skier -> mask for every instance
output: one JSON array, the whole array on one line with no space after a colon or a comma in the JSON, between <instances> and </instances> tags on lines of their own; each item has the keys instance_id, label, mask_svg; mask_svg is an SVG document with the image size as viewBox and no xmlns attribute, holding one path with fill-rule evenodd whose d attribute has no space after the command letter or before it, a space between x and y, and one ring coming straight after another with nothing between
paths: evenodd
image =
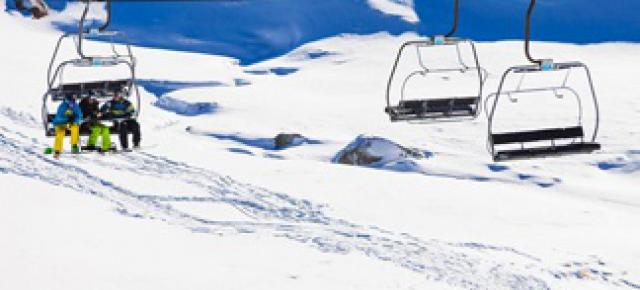
<instances>
[{"instance_id":1,"label":"skier","mask_svg":"<svg viewBox=\"0 0 640 290\"><path fill-rule=\"evenodd\" d=\"M63 149L63 140L66 134L67 130L69 130L71 134L71 140L72 153L76 154L80 152L78 145L79 139L79 127L82 121L82 112L79 106L76 102L75 95L69 94L65 96L63 101L59 106L55 117L52 122L55 127L55 138L53 150L54 152L54 158L58 159ZM44 153L50 153L49 151Z\"/></svg>"},{"instance_id":2,"label":"skier","mask_svg":"<svg viewBox=\"0 0 640 290\"><path fill-rule=\"evenodd\" d=\"M128 135L130 131L133 135L133 146L136 150L140 145L141 135L139 123L134 119L132 117L135 112L135 108L131 102L123 98L119 92L115 92L113 98L101 107L101 112L111 118L118 119L124 119L119 124L119 137L122 150L127 151L129 150L128 141Z\"/></svg>"},{"instance_id":3,"label":"skier","mask_svg":"<svg viewBox=\"0 0 640 290\"><path fill-rule=\"evenodd\" d=\"M110 132L110 128L107 126L99 122L102 114L99 109L99 103L97 99L91 96L90 96L83 99L80 103L80 107L85 117L85 121L82 125L82 129L90 131L90 135L87 144L87 146L82 148L84 150L93 151L97 150L96 145L98 137L101 137L102 144L99 150L100 153L104 153L109 151L111 147Z\"/></svg>"}]
</instances>

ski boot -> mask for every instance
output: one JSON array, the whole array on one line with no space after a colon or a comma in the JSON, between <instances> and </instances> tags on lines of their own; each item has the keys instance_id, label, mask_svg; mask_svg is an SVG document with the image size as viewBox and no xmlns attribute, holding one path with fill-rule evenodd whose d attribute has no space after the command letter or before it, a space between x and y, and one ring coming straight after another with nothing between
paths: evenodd
<instances>
[{"instance_id":1,"label":"ski boot","mask_svg":"<svg viewBox=\"0 0 640 290\"><path fill-rule=\"evenodd\" d=\"M73 154L79 154L80 152L80 147L77 145L72 145L71 152Z\"/></svg>"}]
</instances>

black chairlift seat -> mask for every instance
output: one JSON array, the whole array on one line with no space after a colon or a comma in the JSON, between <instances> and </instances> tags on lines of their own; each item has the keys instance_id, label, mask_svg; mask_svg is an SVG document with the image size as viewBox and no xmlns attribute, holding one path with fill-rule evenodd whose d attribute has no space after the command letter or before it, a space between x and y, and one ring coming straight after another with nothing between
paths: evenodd
<instances>
[{"instance_id":1,"label":"black chairlift seat","mask_svg":"<svg viewBox=\"0 0 640 290\"><path fill-rule=\"evenodd\" d=\"M389 114L391 121L401 121L424 120L441 118L446 117L475 117L478 107L478 97L461 97L459 98L447 98L433 99L411 100L404 100L399 102L398 106L391 106L386 108L385 112Z\"/></svg>"},{"instance_id":2,"label":"black chairlift seat","mask_svg":"<svg viewBox=\"0 0 640 290\"><path fill-rule=\"evenodd\" d=\"M500 133L490 135L491 141L493 145L502 145L520 143L523 147L519 149L511 149L498 151L494 151L493 157L494 161L499 161L561 155L580 153L589 153L600 149L601 145L598 143L584 141L584 131L582 126L575 126L577 127L558 128L518 132ZM541 146L529 148L524 148L524 143L539 141L551 141L550 146ZM579 139L579 142L573 142L566 144L555 144L555 140L567 140L569 139Z\"/></svg>"},{"instance_id":3,"label":"black chairlift seat","mask_svg":"<svg viewBox=\"0 0 640 290\"><path fill-rule=\"evenodd\" d=\"M123 92L123 90L131 85L131 80L127 79L123 80L117 80L101 81L81 83L65 84L51 90L52 96L52 100L57 101L63 100L65 95L70 94L82 97L90 95L91 96L100 99L104 99L112 97L115 92Z\"/></svg>"}]
</instances>

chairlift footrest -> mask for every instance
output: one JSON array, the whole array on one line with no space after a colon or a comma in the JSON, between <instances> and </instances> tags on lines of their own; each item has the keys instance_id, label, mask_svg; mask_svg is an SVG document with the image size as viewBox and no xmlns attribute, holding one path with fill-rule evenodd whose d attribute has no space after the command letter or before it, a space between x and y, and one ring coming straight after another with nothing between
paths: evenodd
<instances>
[{"instance_id":1,"label":"chairlift footrest","mask_svg":"<svg viewBox=\"0 0 640 290\"><path fill-rule=\"evenodd\" d=\"M518 143L532 142L550 140L564 139L583 138L584 136L584 129L580 126L574 126L576 127L554 128L536 130L516 132L499 133L491 135L492 143L496 145Z\"/></svg>"},{"instance_id":2,"label":"chairlift footrest","mask_svg":"<svg viewBox=\"0 0 640 290\"><path fill-rule=\"evenodd\" d=\"M469 117L474 117L476 114L478 99L477 97L465 97L463 98L448 98L421 100L414 100L402 101L396 106L386 107L385 112L389 114L392 121L404 121L446 118Z\"/></svg>"},{"instance_id":3,"label":"chairlift footrest","mask_svg":"<svg viewBox=\"0 0 640 290\"><path fill-rule=\"evenodd\" d=\"M541 147L512 150L505 150L496 152L493 158L496 161L503 161L519 159L525 159L549 156L555 156L572 154L583 153L590 153L601 149L601 145L599 143L587 142L582 143L575 143L564 145L545 147Z\"/></svg>"}]
</instances>

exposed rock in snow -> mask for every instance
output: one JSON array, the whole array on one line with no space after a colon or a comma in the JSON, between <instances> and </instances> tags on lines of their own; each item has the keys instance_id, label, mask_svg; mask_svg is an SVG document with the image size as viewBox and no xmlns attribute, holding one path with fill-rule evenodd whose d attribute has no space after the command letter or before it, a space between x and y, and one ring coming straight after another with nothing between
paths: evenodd
<instances>
[{"instance_id":1,"label":"exposed rock in snow","mask_svg":"<svg viewBox=\"0 0 640 290\"><path fill-rule=\"evenodd\" d=\"M43 0L13 0L16 8L21 11L28 11L35 19L39 19L48 15L48 7ZM4 8L4 2L3 5L1 8Z\"/></svg>"},{"instance_id":2,"label":"exposed rock in snow","mask_svg":"<svg viewBox=\"0 0 640 290\"><path fill-rule=\"evenodd\" d=\"M292 146L297 146L303 144L307 139L303 136L299 134L295 133L279 133L274 139L275 149L277 150Z\"/></svg>"},{"instance_id":3,"label":"exposed rock in snow","mask_svg":"<svg viewBox=\"0 0 640 290\"><path fill-rule=\"evenodd\" d=\"M390 163L394 163L409 158L421 159L425 157L423 153L416 149L412 149L406 148L392 141L379 137L360 135L353 141L338 153L332 160L335 163L376 167L382 167Z\"/></svg>"}]
</instances>

